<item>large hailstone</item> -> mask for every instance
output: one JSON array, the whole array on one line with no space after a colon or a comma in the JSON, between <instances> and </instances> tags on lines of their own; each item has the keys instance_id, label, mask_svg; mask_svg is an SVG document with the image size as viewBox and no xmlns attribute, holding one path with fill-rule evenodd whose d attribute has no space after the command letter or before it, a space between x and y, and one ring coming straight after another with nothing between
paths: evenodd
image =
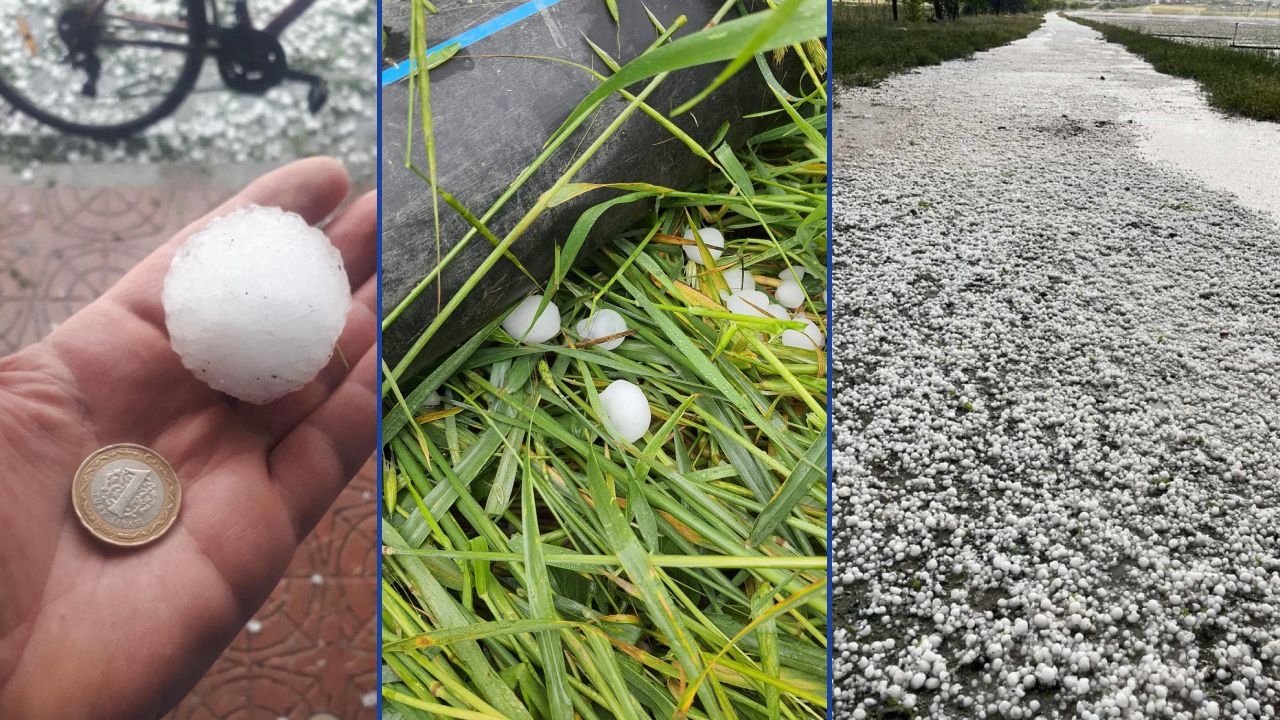
<instances>
[{"instance_id":1,"label":"large hailstone","mask_svg":"<svg viewBox=\"0 0 1280 720\"><path fill-rule=\"evenodd\" d=\"M722 270L722 276L731 292L752 291L756 289L756 284L752 273L739 264L736 264L728 268Z\"/></svg>"},{"instance_id":2,"label":"large hailstone","mask_svg":"<svg viewBox=\"0 0 1280 720\"><path fill-rule=\"evenodd\" d=\"M757 290L735 292L727 298L724 303L727 310L733 314L757 317L769 317L770 300L766 294Z\"/></svg>"},{"instance_id":3,"label":"large hailstone","mask_svg":"<svg viewBox=\"0 0 1280 720\"><path fill-rule=\"evenodd\" d=\"M512 310L504 320L502 326L507 333L518 341L526 343L543 343L551 339L560 331L561 317L558 307L553 301L548 301L542 311L538 313L538 308L542 301L543 295L533 295L526 298Z\"/></svg>"},{"instance_id":4,"label":"large hailstone","mask_svg":"<svg viewBox=\"0 0 1280 720\"><path fill-rule=\"evenodd\" d=\"M800 283L807 274L807 270L801 266L796 265L785 269L779 274L778 278L780 282L791 282Z\"/></svg>"},{"instance_id":5,"label":"large hailstone","mask_svg":"<svg viewBox=\"0 0 1280 720\"><path fill-rule=\"evenodd\" d=\"M579 336L585 341L596 340L626 331L627 327L625 319L614 310L605 308L594 313L590 317L577 322L576 329ZM620 346L625 338L621 337L595 344L598 347L605 350L612 350Z\"/></svg>"},{"instance_id":6,"label":"large hailstone","mask_svg":"<svg viewBox=\"0 0 1280 720\"><path fill-rule=\"evenodd\" d=\"M783 345L794 348L817 351L825 348L825 337L820 327L802 315L797 314L791 319L804 323L805 327L801 330L788 329L783 331L780 338Z\"/></svg>"},{"instance_id":7,"label":"large hailstone","mask_svg":"<svg viewBox=\"0 0 1280 720\"><path fill-rule=\"evenodd\" d=\"M779 284L775 291L775 299L782 305L790 309L795 309L801 306L807 298L806 292L800 282L807 273L804 268L797 265L783 270L778 276Z\"/></svg>"},{"instance_id":8,"label":"large hailstone","mask_svg":"<svg viewBox=\"0 0 1280 720\"><path fill-rule=\"evenodd\" d=\"M717 228L705 227L698 230L698 235L711 258L715 259L720 257L725 246L724 236ZM698 264L704 264L700 248L695 244L682 246L685 253L688 258ZM683 236L686 240L695 241L694 231L690 228L684 231Z\"/></svg>"},{"instance_id":9,"label":"large hailstone","mask_svg":"<svg viewBox=\"0 0 1280 720\"><path fill-rule=\"evenodd\" d=\"M775 291L775 299L783 306L789 309L795 309L801 306L806 300L806 294L803 288L800 284L789 279L786 279L781 282Z\"/></svg>"},{"instance_id":10,"label":"large hailstone","mask_svg":"<svg viewBox=\"0 0 1280 720\"><path fill-rule=\"evenodd\" d=\"M612 382L599 396L606 418L607 425L619 436L632 444L642 437L649 427L652 417L649 401L640 388L628 381L620 379Z\"/></svg>"},{"instance_id":11,"label":"large hailstone","mask_svg":"<svg viewBox=\"0 0 1280 720\"><path fill-rule=\"evenodd\" d=\"M178 247L163 284L162 299L170 342L185 367L210 387L251 403L267 403L305 386L328 364L351 305L351 292L340 254L320 229L310 226L300 216L274 207L248 206L214 220Z\"/></svg>"}]
</instances>

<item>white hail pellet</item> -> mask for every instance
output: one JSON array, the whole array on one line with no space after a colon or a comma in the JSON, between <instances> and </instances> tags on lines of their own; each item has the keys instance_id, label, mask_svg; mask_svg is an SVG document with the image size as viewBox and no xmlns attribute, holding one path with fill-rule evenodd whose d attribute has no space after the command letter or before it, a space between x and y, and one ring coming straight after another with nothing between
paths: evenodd
<instances>
[{"instance_id":1,"label":"white hail pellet","mask_svg":"<svg viewBox=\"0 0 1280 720\"><path fill-rule=\"evenodd\" d=\"M625 319L614 310L606 308L598 311L587 318L579 321L576 326L577 333L585 341L590 341L623 332L628 329ZM611 350L620 346L626 338L618 338L595 344L595 346L605 350Z\"/></svg>"},{"instance_id":2,"label":"white hail pellet","mask_svg":"<svg viewBox=\"0 0 1280 720\"><path fill-rule=\"evenodd\" d=\"M723 277L731 292L751 291L756 289L756 284L751 272L747 270L739 264L736 264L721 271Z\"/></svg>"},{"instance_id":3,"label":"white hail pellet","mask_svg":"<svg viewBox=\"0 0 1280 720\"><path fill-rule=\"evenodd\" d=\"M310 226L300 216L274 207L249 206L215 219L179 246L168 270L161 295L170 342L185 367L210 387L251 403L267 403L305 386L328 364L351 305L351 292L341 256L321 229Z\"/></svg>"},{"instance_id":4,"label":"white hail pellet","mask_svg":"<svg viewBox=\"0 0 1280 720\"><path fill-rule=\"evenodd\" d=\"M698 229L698 235L705 246L711 258L715 259L720 257L725 246L725 241L722 233L717 228L706 227ZM696 263L703 264L702 256L698 246L695 244L682 246L687 257ZM683 237L687 240L694 241L695 237L692 228L685 230Z\"/></svg>"},{"instance_id":5,"label":"white hail pellet","mask_svg":"<svg viewBox=\"0 0 1280 720\"><path fill-rule=\"evenodd\" d=\"M533 295L526 298L513 309L504 320L502 324L503 329L518 342L531 343L543 343L554 337L560 330L561 317L557 305L552 301L548 301L541 313L535 314L542 299L543 295Z\"/></svg>"},{"instance_id":6,"label":"white hail pellet","mask_svg":"<svg viewBox=\"0 0 1280 720\"><path fill-rule=\"evenodd\" d=\"M806 327L802 330L786 329L781 335L781 341L785 346L802 349L813 350L819 350L825 348L825 337L821 329L813 322L801 315L794 315L792 319L804 323Z\"/></svg>"},{"instance_id":7,"label":"white hail pellet","mask_svg":"<svg viewBox=\"0 0 1280 720\"><path fill-rule=\"evenodd\" d=\"M725 306L728 311L735 314L757 317L769 317L767 310L770 304L770 300L766 294L760 291L751 290L731 294L725 301Z\"/></svg>"},{"instance_id":8,"label":"white hail pellet","mask_svg":"<svg viewBox=\"0 0 1280 720\"><path fill-rule=\"evenodd\" d=\"M619 436L628 442L634 442L642 437L648 428L652 417L649 401L640 388L628 381L620 379L612 382L599 396L605 413L608 426Z\"/></svg>"},{"instance_id":9,"label":"white hail pellet","mask_svg":"<svg viewBox=\"0 0 1280 720\"><path fill-rule=\"evenodd\" d=\"M778 303L789 309L794 309L799 307L804 304L806 298L806 294L803 288L800 284L789 279L784 279L775 290L775 298Z\"/></svg>"},{"instance_id":10,"label":"white hail pellet","mask_svg":"<svg viewBox=\"0 0 1280 720\"><path fill-rule=\"evenodd\" d=\"M778 276L779 281L784 282L791 282L800 283L808 273L802 266L797 265L789 268L785 268Z\"/></svg>"}]
</instances>

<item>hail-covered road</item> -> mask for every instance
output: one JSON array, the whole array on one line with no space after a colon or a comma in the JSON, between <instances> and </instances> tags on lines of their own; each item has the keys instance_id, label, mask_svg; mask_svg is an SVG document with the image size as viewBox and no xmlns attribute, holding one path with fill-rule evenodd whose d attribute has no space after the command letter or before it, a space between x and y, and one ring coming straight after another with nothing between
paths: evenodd
<instances>
[{"instance_id":1,"label":"hail-covered road","mask_svg":"<svg viewBox=\"0 0 1280 720\"><path fill-rule=\"evenodd\" d=\"M1156 74L1146 63L1065 18L1052 16L1032 36L1002 48L841 94L836 115L834 206L836 415L833 530L836 718L1272 717L1280 712L1280 125L1223 119L1207 109L1192 83Z\"/></svg>"}]
</instances>

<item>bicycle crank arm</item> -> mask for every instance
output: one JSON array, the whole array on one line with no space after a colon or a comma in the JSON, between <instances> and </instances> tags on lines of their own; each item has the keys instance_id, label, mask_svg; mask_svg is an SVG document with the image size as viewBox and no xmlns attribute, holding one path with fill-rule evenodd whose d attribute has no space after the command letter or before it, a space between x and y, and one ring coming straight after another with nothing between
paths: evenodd
<instances>
[{"instance_id":1,"label":"bicycle crank arm","mask_svg":"<svg viewBox=\"0 0 1280 720\"><path fill-rule=\"evenodd\" d=\"M326 103L328 98L328 90L327 81L317 75L288 68L284 73L284 79L309 84L308 99L308 109L313 114L318 113Z\"/></svg>"}]
</instances>

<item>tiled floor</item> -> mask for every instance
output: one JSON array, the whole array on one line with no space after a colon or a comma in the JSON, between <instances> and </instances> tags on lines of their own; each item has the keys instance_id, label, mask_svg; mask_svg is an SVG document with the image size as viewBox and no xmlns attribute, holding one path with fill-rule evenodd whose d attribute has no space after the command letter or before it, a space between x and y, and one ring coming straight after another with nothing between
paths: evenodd
<instances>
[{"instance_id":1,"label":"tiled floor","mask_svg":"<svg viewBox=\"0 0 1280 720\"><path fill-rule=\"evenodd\" d=\"M369 462L300 549L286 575L262 609L187 699L170 716L170 720L305 720L322 711L343 720L369 720L377 715L371 705L376 684L376 619L377 605L374 465ZM0 356L40 339L75 310L92 300L164 239L232 194L234 185L210 182L142 183L132 188L99 183L52 182L20 187L0 185Z\"/></svg>"}]
</instances>

